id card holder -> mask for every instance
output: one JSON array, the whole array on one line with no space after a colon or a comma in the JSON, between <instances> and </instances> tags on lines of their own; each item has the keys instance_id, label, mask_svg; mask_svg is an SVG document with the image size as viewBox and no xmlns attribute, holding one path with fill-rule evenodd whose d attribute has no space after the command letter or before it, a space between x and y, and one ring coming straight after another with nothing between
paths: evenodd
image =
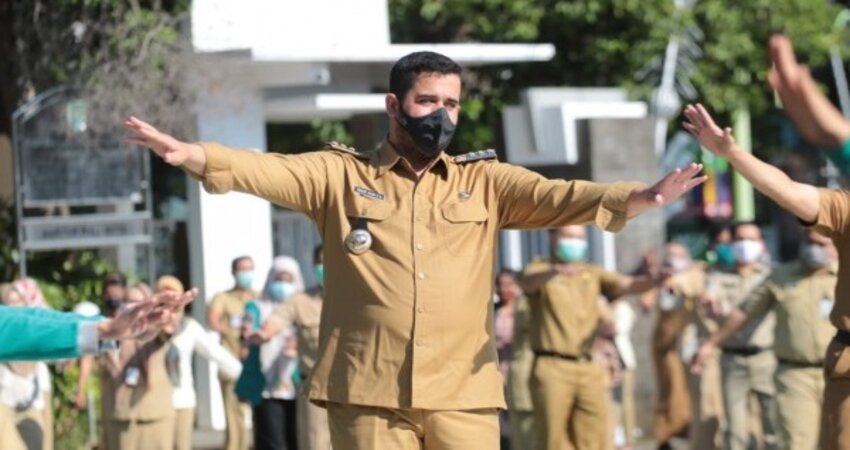
<instances>
[{"instance_id":1,"label":"id card holder","mask_svg":"<svg viewBox=\"0 0 850 450\"><path fill-rule=\"evenodd\" d=\"M819 311L821 319L829 319L832 310L834 305L834 300L830 298L826 298L821 299L819 303Z\"/></svg>"},{"instance_id":2,"label":"id card holder","mask_svg":"<svg viewBox=\"0 0 850 450\"><path fill-rule=\"evenodd\" d=\"M229 320L231 328L235 329L239 329L242 327L243 321L243 317L240 315L232 315Z\"/></svg>"},{"instance_id":3,"label":"id card holder","mask_svg":"<svg viewBox=\"0 0 850 450\"><path fill-rule=\"evenodd\" d=\"M139 368L134 366L130 366L125 370L124 379L124 383L129 386L134 387L138 385L140 377L140 372Z\"/></svg>"}]
</instances>

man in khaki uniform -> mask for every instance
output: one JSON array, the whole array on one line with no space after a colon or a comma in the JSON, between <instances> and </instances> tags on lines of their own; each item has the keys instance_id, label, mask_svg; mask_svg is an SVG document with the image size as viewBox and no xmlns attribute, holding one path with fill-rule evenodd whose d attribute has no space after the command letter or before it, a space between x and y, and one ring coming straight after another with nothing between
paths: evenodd
<instances>
[{"instance_id":1,"label":"man in khaki uniform","mask_svg":"<svg viewBox=\"0 0 850 450\"><path fill-rule=\"evenodd\" d=\"M772 312L751 321L727 340L722 348L721 365L724 406L727 419L725 438L725 448L731 450L744 450L749 447L750 435L751 395L755 396L759 404L760 421L765 442L770 445L775 444L775 414L773 373L776 369L776 359L772 349L774 340L775 316ZM712 272L707 280L706 294L703 301L710 316L719 320L721 326L749 295L768 275L770 271L761 261L765 254L765 248L759 227L750 223L741 223L734 226L732 247L736 265L734 271L724 272Z\"/></svg>"},{"instance_id":2,"label":"man in khaki uniform","mask_svg":"<svg viewBox=\"0 0 850 450\"><path fill-rule=\"evenodd\" d=\"M689 105L685 111L687 118L685 128L698 138L701 144L716 154L729 160L738 172L752 183L754 187L775 201L817 232L830 238L836 244L839 264L835 294L835 303L830 314L830 321L838 330L827 348L824 360L824 370L826 375L822 413L820 448L827 450L850 449L850 352L844 350L850 345L850 267L850 192L843 190L819 189L807 184L795 182L780 170L761 161L737 145L728 128L720 129L702 105ZM779 65L780 71L771 71L770 77L773 84L780 83L787 87L810 79L795 63ZM828 106L828 100L820 97Z\"/></svg>"},{"instance_id":3,"label":"man in khaki uniform","mask_svg":"<svg viewBox=\"0 0 850 450\"><path fill-rule=\"evenodd\" d=\"M319 357L319 340L320 320L323 301L323 261L322 248L318 247L314 253L314 264L319 285L303 293L295 294L280 305L254 335L250 335L249 339L256 343L266 342L283 330L294 326L296 331L299 361L299 368L302 381L307 379ZM310 402L305 395L299 394L297 409L299 448L311 450L330 450L330 442L326 410Z\"/></svg>"},{"instance_id":4,"label":"man in khaki uniform","mask_svg":"<svg viewBox=\"0 0 850 450\"><path fill-rule=\"evenodd\" d=\"M642 306L646 308L657 306L658 317L652 339L653 358L656 370L658 394L652 431L653 439L659 444L659 448L669 448L669 441L675 437L684 437L688 431L692 413L691 399L688 389L687 372L680 353L681 338L692 317L695 299L694 291L702 293L701 283L690 281L695 277L703 278L702 267L695 267L687 247L677 242L671 242L664 247L664 269L672 274L659 289L653 292L657 294Z\"/></svg>"},{"instance_id":5,"label":"man in khaki uniform","mask_svg":"<svg viewBox=\"0 0 850 450\"><path fill-rule=\"evenodd\" d=\"M220 334L222 341L222 346L238 359L243 359L241 338L242 322L245 312L245 305L247 301L256 298L257 294L252 288L254 265L253 260L245 255L234 259L231 264L231 271L235 280L235 284L233 288L227 291L216 294L210 302L207 316L209 327ZM247 405L240 402L235 392L235 381L226 377L219 377L225 410L226 428L225 450L248 450L250 439L246 426L245 410Z\"/></svg>"},{"instance_id":6,"label":"man in khaki uniform","mask_svg":"<svg viewBox=\"0 0 850 450\"><path fill-rule=\"evenodd\" d=\"M837 251L829 239L809 230L805 244L801 248L800 260L778 268L750 294L738 310L732 313L722 327L703 343L694 361L695 366L701 364L702 359L711 357L715 350L751 320L759 318L771 310L776 313L775 345L774 350L779 362L775 377L777 392L776 396L781 449L814 450L818 448L821 404L823 400L823 356L834 332L829 320L829 313L832 308L837 277Z\"/></svg>"},{"instance_id":7,"label":"man in khaki uniform","mask_svg":"<svg viewBox=\"0 0 850 450\"><path fill-rule=\"evenodd\" d=\"M672 200L703 181L698 164L670 174L652 188L627 183L601 184L578 181L548 180L528 170L494 161L495 151L486 151L451 157L444 152L457 125L461 93L461 68L447 57L431 52L417 52L400 59L391 70L386 106L389 119L389 136L374 152L360 153L334 143L325 151L296 155L268 154L230 149L215 143L192 144L179 141L132 117L125 125L136 134L127 141L150 147L167 162L184 167L214 193L248 192L308 215L322 233L327 271L319 341L320 355L307 383L310 400L327 405L332 444L337 449L383 448L404 449L492 449L499 445L498 408L505 408L502 377L499 372L492 329L492 286L496 242L501 228L541 228L591 222L610 231L620 229L629 217Z\"/></svg>"},{"instance_id":8,"label":"man in khaki uniform","mask_svg":"<svg viewBox=\"0 0 850 450\"><path fill-rule=\"evenodd\" d=\"M574 225L550 230L551 261L533 261L526 269L519 282L529 299L530 315L530 343L535 356L530 385L534 410L538 449L561 450L568 435L572 447L581 450L601 450L611 441L609 403L606 382L608 377L601 365L593 362L593 346L601 318L599 300L602 296L612 300L623 295L645 291L654 287L654 280L649 276L631 277L609 272L597 266L584 262L587 246L585 227Z\"/></svg>"}]
</instances>

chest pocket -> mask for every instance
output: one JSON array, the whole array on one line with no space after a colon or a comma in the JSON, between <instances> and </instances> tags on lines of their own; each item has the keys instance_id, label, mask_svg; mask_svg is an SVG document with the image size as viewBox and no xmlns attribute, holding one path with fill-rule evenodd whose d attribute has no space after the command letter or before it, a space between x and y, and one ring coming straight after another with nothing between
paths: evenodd
<instances>
[{"instance_id":1,"label":"chest pocket","mask_svg":"<svg viewBox=\"0 0 850 450\"><path fill-rule=\"evenodd\" d=\"M440 238L449 252L457 256L467 256L479 254L488 246L493 244L489 241L489 233L487 229L488 211L484 204L470 201L457 201L440 207L440 220L438 220Z\"/></svg>"},{"instance_id":2,"label":"chest pocket","mask_svg":"<svg viewBox=\"0 0 850 450\"><path fill-rule=\"evenodd\" d=\"M348 226L343 225L340 240L344 241L350 232L357 225L358 219L365 219L367 223L366 228L372 236L373 243L370 252L377 247L385 245L387 239L392 239L391 232L384 223L393 213L394 205L386 200L375 200L362 197L356 194L352 194L345 201L345 214L349 221Z\"/></svg>"}]
</instances>

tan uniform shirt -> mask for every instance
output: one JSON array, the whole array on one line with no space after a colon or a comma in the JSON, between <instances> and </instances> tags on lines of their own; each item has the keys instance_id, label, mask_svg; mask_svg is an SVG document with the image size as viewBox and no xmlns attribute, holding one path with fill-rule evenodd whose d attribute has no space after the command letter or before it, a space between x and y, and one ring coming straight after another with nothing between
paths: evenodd
<instances>
[{"instance_id":1,"label":"tan uniform shirt","mask_svg":"<svg viewBox=\"0 0 850 450\"><path fill-rule=\"evenodd\" d=\"M172 385L165 366L165 356L170 344L155 339L144 344L131 340L121 342L120 350L105 354L100 358L101 364L102 398L103 414L105 419L120 420L138 420L147 421L171 418L175 412L172 406Z\"/></svg>"},{"instance_id":2,"label":"tan uniform shirt","mask_svg":"<svg viewBox=\"0 0 850 450\"><path fill-rule=\"evenodd\" d=\"M533 407L529 387L529 382L533 364L534 356L530 343L530 312L527 298L523 296L517 300L514 312L514 330L512 348L512 359L509 366L508 387L508 405L510 409L518 411L532 411Z\"/></svg>"},{"instance_id":3,"label":"tan uniform shirt","mask_svg":"<svg viewBox=\"0 0 850 450\"><path fill-rule=\"evenodd\" d=\"M752 318L758 317L772 310L776 313L776 323L774 351L778 359L790 362L815 364L822 362L827 347L835 332L829 321L829 314L832 309L837 278L837 269L814 275L798 261L775 269L770 277L750 294L740 308Z\"/></svg>"},{"instance_id":4,"label":"tan uniform shirt","mask_svg":"<svg viewBox=\"0 0 850 450\"><path fill-rule=\"evenodd\" d=\"M214 296L210 303L209 309L218 309L220 312L220 324L225 328L226 332L221 335L222 346L235 356L240 358L242 323L245 312L245 306L248 300L256 298L256 294L251 291L243 291L232 289L231 290L219 293Z\"/></svg>"},{"instance_id":5,"label":"tan uniform shirt","mask_svg":"<svg viewBox=\"0 0 850 450\"><path fill-rule=\"evenodd\" d=\"M300 369L303 376L309 375L319 357L319 342L320 320L323 301L320 291L315 290L310 292L295 294L277 307L267 321L274 324L282 329L294 326L296 330Z\"/></svg>"},{"instance_id":6,"label":"tan uniform shirt","mask_svg":"<svg viewBox=\"0 0 850 450\"><path fill-rule=\"evenodd\" d=\"M674 274L659 291L657 304L659 311L659 317L654 334L653 345L656 351L663 352L675 349L686 327L693 321L699 299L704 292L706 276L703 265L694 263L694 266L684 271ZM697 325L703 329L707 328L706 324ZM706 329L705 335L709 334Z\"/></svg>"},{"instance_id":7,"label":"tan uniform shirt","mask_svg":"<svg viewBox=\"0 0 850 450\"><path fill-rule=\"evenodd\" d=\"M534 351L547 351L576 356L591 356L598 326L601 318L599 300L602 295L612 300L620 289L623 279L621 275L607 271L597 266L586 263L576 263L577 273L570 275L556 274L536 291L527 293L530 309L531 333L530 338L531 346ZM526 275L552 270L552 264L547 261L537 261L530 264L525 271Z\"/></svg>"},{"instance_id":8,"label":"tan uniform shirt","mask_svg":"<svg viewBox=\"0 0 850 450\"><path fill-rule=\"evenodd\" d=\"M770 269L764 266L757 266L757 268L744 277L736 272L713 272L709 275L706 290L708 294L716 298L720 305L723 316L730 314L735 308L739 308L748 295L769 275ZM748 321L746 325L726 341L723 347L731 349L769 348L773 346L774 340L775 316L774 312L769 312L761 317Z\"/></svg>"},{"instance_id":9,"label":"tan uniform shirt","mask_svg":"<svg viewBox=\"0 0 850 450\"><path fill-rule=\"evenodd\" d=\"M842 190L819 189L820 198L819 213L817 220L813 225L813 229L822 234L831 238L835 244L839 255L838 281L835 290L835 305L831 313L830 318L833 325L841 330L850 331L850 191Z\"/></svg>"},{"instance_id":10,"label":"tan uniform shirt","mask_svg":"<svg viewBox=\"0 0 850 450\"><path fill-rule=\"evenodd\" d=\"M213 143L204 143L207 161L203 178L205 189L215 194L233 190L254 194L278 204L307 214L316 223L325 244L326 286L320 331L320 355L309 381L309 397L313 400L395 408L462 409L504 407L503 382L498 369L492 326L492 280L494 276L494 254L500 228L542 228L593 222L607 230L618 230L626 223L627 199L637 183L597 184L581 181L549 180L533 172L512 165L441 154L419 178L387 142L378 150L360 155L344 148L296 155L267 154L229 149ZM370 250L358 256L348 251L344 241L356 223L365 221L374 240Z\"/></svg>"}]
</instances>

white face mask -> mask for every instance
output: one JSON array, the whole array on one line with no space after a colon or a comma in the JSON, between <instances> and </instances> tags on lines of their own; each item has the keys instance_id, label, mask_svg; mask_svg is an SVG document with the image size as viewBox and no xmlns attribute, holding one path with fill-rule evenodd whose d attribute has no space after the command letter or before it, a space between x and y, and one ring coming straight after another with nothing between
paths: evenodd
<instances>
[{"instance_id":1,"label":"white face mask","mask_svg":"<svg viewBox=\"0 0 850 450\"><path fill-rule=\"evenodd\" d=\"M733 254L734 254L736 262L743 264L749 264L758 261L763 252L763 246L762 242L753 240L743 239L744 240L735 241L732 245Z\"/></svg>"},{"instance_id":2,"label":"white face mask","mask_svg":"<svg viewBox=\"0 0 850 450\"><path fill-rule=\"evenodd\" d=\"M681 272L689 268L692 262L687 258L681 257L672 257L668 258L665 264L675 273Z\"/></svg>"}]
</instances>

